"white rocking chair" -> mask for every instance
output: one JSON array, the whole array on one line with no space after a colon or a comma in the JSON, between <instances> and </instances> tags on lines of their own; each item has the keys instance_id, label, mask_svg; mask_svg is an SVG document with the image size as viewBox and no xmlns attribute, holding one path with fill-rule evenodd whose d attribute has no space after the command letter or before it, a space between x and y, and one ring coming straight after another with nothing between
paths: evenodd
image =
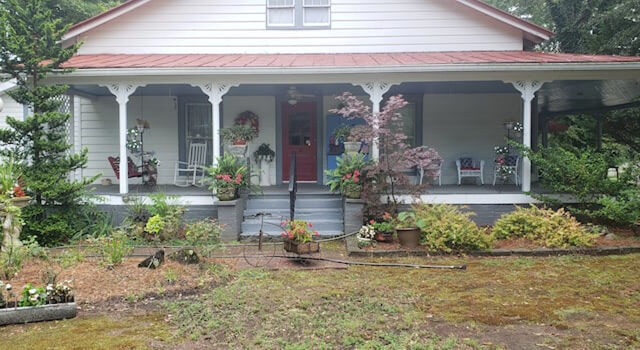
<instances>
[{"instance_id":1,"label":"white rocking chair","mask_svg":"<svg viewBox=\"0 0 640 350\"><path fill-rule=\"evenodd\" d=\"M203 180L206 170L207 144L193 143L189 147L188 161L186 162L177 161L175 166L174 183L177 186L181 187L196 186L201 187L200 181L197 181L198 175L200 175L200 180ZM179 181L179 178L184 176L184 181Z\"/></svg>"},{"instance_id":2,"label":"white rocking chair","mask_svg":"<svg viewBox=\"0 0 640 350\"><path fill-rule=\"evenodd\" d=\"M458 185L461 185L462 181L462 178L468 177L479 178L482 185L484 185L484 170L485 160L480 160L479 162L467 157L456 160L457 171L458 175Z\"/></svg>"},{"instance_id":3,"label":"white rocking chair","mask_svg":"<svg viewBox=\"0 0 640 350\"><path fill-rule=\"evenodd\" d=\"M520 185L519 180L519 174L520 156L509 156L505 161L508 163L501 167L511 170L511 175L507 176L509 177L513 176L514 178L515 185L518 186ZM496 186L496 182L499 174L501 164L495 163L494 168L494 175L493 186Z\"/></svg>"},{"instance_id":4,"label":"white rocking chair","mask_svg":"<svg viewBox=\"0 0 640 350\"><path fill-rule=\"evenodd\" d=\"M432 177L433 179L437 178L439 187L440 186L442 186L442 166L443 162L441 159L438 164L437 162L438 169L434 172ZM418 173L418 179L417 184L419 185L423 185L423 181L425 174L425 169L423 168L419 168Z\"/></svg>"}]
</instances>

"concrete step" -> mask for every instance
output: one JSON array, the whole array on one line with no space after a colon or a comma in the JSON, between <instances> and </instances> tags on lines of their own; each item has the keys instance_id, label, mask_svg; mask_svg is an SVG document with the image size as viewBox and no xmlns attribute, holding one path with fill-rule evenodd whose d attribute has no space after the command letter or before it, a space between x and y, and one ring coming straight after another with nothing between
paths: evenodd
<instances>
[{"instance_id":1,"label":"concrete step","mask_svg":"<svg viewBox=\"0 0 640 350\"><path fill-rule=\"evenodd\" d=\"M316 220L327 219L343 220L343 216L342 209L324 208L306 208L300 209L300 208L295 211L296 218L313 222ZM259 219L256 214L262 213L266 213L265 219L273 218L274 219L285 219L289 218L290 213L289 209L247 209L244 213L245 219Z\"/></svg>"},{"instance_id":2,"label":"concrete step","mask_svg":"<svg viewBox=\"0 0 640 350\"><path fill-rule=\"evenodd\" d=\"M312 197L298 197L296 200L296 210L307 209L318 209L322 208L331 209L342 209L342 200L340 197L330 196L317 196ZM247 204L247 209L267 209L272 210L289 209L289 198L269 197L265 198L250 198Z\"/></svg>"},{"instance_id":3,"label":"concrete step","mask_svg":"<svg viewBox=\"0 0 640 350\"><path fill-rule=\"evenodd\" d=\"M316 220L312 222L313 226L312 230L316 230L322 233L327 232L343 232L343 224L342 220ZM242 225L242 232L249 234L253 233L257 234L260 230L261 226L261 221L258 219L250 219L244 221ZM268 220L264 220L263 231L265 232L282 233L281 220L276 220L270 219Z\"/></svg>"},{"instance_id":4,"label":"concrete step","mask_svg":"<svg viewBox=\"0 0 640 350\"><path fill-rule=\"evenodd\" d=\"M264 232L265 240L281 240L281 235L282 231L274 231L272 232ZM324 238L329 238L337 236L344 234L338 231L334 232L326 231L327 232L321 231L317 238L323 239ZM260 234L256 233L246 233L244 232L240 234L240 239L248 239L252 238L255 239Z\"/></svg>"}]
</instances>

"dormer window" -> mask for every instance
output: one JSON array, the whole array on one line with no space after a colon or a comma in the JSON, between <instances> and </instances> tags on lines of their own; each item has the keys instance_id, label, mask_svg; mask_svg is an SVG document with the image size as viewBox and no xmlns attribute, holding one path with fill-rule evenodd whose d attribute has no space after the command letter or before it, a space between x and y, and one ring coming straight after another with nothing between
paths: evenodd
<instances>
[{"instance_id":1,"label":"dormer window","mask_svg":"<svg viewBox=\"0 0 640 350\"><path fill-rule=\"evenodd\" d=\"M267 28L272 29L325 29L330 27L331 17L330 0L267 0Z\"/></svg>"}]
</instances>

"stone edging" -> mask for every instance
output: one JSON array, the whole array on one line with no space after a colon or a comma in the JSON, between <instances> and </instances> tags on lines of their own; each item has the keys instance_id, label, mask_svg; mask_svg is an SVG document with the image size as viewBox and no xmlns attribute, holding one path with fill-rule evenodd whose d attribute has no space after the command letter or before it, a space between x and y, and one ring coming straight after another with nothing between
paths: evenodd
<instances>
[{"instance_id":1,"label":"stone edging","mask_svg":"<svg viewBox=\"0 0 640 350\"><path fill-rule=\"evenodd\" d=\"M570 255L602 256L617 255L623 255L640 253L640 246L623 246L621 247L583 248L553 249L546 248L532 249L496 249L484 251L478 251L465 253L464 255L478 257L506 257L510 256L539 257L544 257ZM358 248L357 238L351 237L346 240L347 251L349 256L362 257L395 257L418 256L446 256L457 255L438 252L432 252L424 250L412 250L414 251L398 250L370 251Z\"/></svg>"},{"instance_id":2,"label":"stone edging","mask_svg":"<svg viewBox=\"0 0 640 350\"><path fill-rule=\"evenodd\" d=\"M15 324L21 324L34 322L49 321L74 318L77 314L77 304L75 303L70 303L47 305L32 307L20 307L16 308L0 309L0 326Z\"/></svg>"}]
</instances>

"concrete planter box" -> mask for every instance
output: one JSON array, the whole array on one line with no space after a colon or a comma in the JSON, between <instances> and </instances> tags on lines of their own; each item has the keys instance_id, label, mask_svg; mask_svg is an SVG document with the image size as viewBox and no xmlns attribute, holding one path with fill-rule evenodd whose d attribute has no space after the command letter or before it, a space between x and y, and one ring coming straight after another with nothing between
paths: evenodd
<instances>
[{"instance_id":1,"label":"concrete planter box","mask_svg":"<svg viewBox=\"0 0 640 350\"><path fill-rule=\"evenodd\" d=\"M0 309L0 326L3 326L13 324L21 324L35 322L49 321L76 318L77 312L77 305L74 301L73 303L57 304L29 307L20 307L16 308Z\"/></svg>"},{"instance_id":2,"label":"concrete planter box","mask_svg":"<svg viewBox=\"0 0 640 350\"><path fill-rule=\"evenodd\" d=\"M221 201L217 203L218 211L218 222L223 226L223 230L221 234L221 241L226 242L235 241L239 240L242 230L243 214L246 207L246 195L241 195L238 199L231 201Z\"/></svg>"},{"instance_id":3,"label":"concrete planter box","mask_svg":"<svg viewBox=\"0 0 640 350\"><path fill-rule=\"evenodd\" d=\"M348 234L349 233L358 232L362 226L364 218L363 213L365 202L361 199L352 199L344 198L343 201L344 228L344 233Z\"/></svg>"}]
</instances>

